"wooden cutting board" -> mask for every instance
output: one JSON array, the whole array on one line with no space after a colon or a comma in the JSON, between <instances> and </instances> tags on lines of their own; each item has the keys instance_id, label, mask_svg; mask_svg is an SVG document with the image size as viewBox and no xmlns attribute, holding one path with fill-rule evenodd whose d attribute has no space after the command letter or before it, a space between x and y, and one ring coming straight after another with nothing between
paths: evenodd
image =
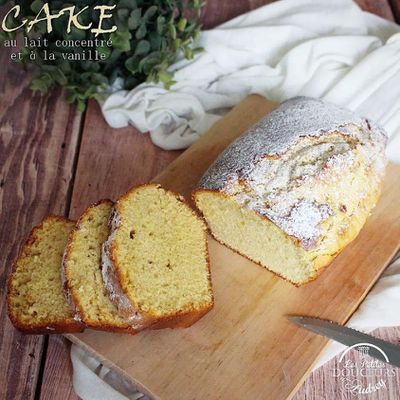
<instances>
[{"instance_id":1,"label":"wooden cutting board","mask_svg":"<svg viewBox=\"0 0 400 400\"><path fill-rule=\"evenodd\" d=\"M400 246L400 166L389 165L382 198L357 239L345 249L317 280L302 287L297 288L231 251L210 238L209 242L213 284L215 293L215 308L191 328L173 330L145 331L133 336L100 332L89 330L82 334L67 335L73 342L84 347L108 366L116 369L130 379L143 391L153 397L165 400L199 400L286 399L295 393L326 344L327 340L299 328L287 321L286 316L293 314L317 316L345 323L365 296ZM277 106L258 96L250 96L212 127L210 131L178 158L154 180L167 187L188 196L201 176L220 152L251 125Z\"/></svg>"}]
</instances>

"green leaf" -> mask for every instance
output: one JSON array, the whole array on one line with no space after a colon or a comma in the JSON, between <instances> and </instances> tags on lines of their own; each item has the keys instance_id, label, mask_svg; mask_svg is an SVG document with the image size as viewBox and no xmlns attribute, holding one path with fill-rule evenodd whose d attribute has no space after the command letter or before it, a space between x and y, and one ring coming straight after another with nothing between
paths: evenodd
<instances>
[{"instance_id":1,"label":"green leaf","mask_svg":"<svg viewBox=\"0 0 400 400\"><path fill-rule=\"evenodd\" d=\"M62 86L66 84L67 84L68 81L66 77L62 71L60 69L56 68L51 74L53 80Z\"/></svg>"},{"instance_id":2,"label":"green leaf","mask_svg":"<svg viewBox=\"0 0 400 400\"><path fill-rule=\"evenodd\" d=\"M168 27L169 31L170 34L172 39L175 40L177 36L177 34L175 26L171 23L170 23Z\"/></svg>"},{"instance_id":3,"label":"green leaf","mask_svg":"<svg viewBox=\"0 0 400 400\"><path fill-rule=\"evenodd\" d=\"M141 9L137 9L133 11L132 11L128 19L128 27L130 30L134 30L137 29L140 24L141 20Z\"/></svg>"},{"instance_id":4,"label":"green leaf","mask_svg":"<svg viewBox=\"0 0 400 400\"><path fill-rule=\"evenodd\" d=\"M137 40L144 38L147 32L146 25L143 23L142 22L139 28L136 32L136 34L135 36Z\"/></svg>"},{"instance_id":5,"label":"green leaf","mask_svg":"<svg viewBox=\"0 0 400 400\"><path fill-rule=\"evenodd\" d=\"M165 26L165 17L161 16L159 16L157 17L156 26L156 30L158 34L162 34L164 30Z\"/></svg>"},{"instance_id":6,"label":"green leaf","mask_svg":"<svg viewBox=\"0 0 400 400\"><path fill-rule=\"evenodd\" d=\"M187 24L187 19L185 18L181 18L178 22L177 27L180 32L183 32Z\"/></svg>"},{"instance_id":7,"label":"green leaf","mask_svg":"<svg viewBox=\"0 0 400 400\"><path fill-rule=\"evenodd\" d=\"M55 29L56 34L62 37L65 35L66 35L66 30L65 19L63 18L58 18L53 20L52 21L54 31Z\"/></svg>"},{"instance_id":8,"label":"green leaf","mask_svg":"<svg viewBox=\"0 0 400 400\"><path fill-rule=\"evenodd\" d=\"M119 0L117 5L118 7L131 9L133 10L137 8L137 2L134 0Z\"/></svg>"},{"instance_id":9,"label":"green leaf","mask_svg":"<svg viewBox=\"0 0 400 400\"><path fill-rule=\"evenodd\" d=\"M192 49L193 55L194 57L197 53L198 54L204 51L204 48L202 47L197 47Z\"/></svg>"},{"instance_id":10,"label":"green leaf","mask_svg":"<svg viewBox=\"0 0 400 400\"><path fill-rule=\"evenodd\" d=\"M116 31L115 32L111 34L111 38L112 42L114 48L119 50L122 52L127 52L131 50L131 47L130 40L132 37L131 33L126 31L127 32Z\"/></svg>"},{"instance_id":11,"label":"green leaf","mask_svg":"<svg viewBox=\"0 0 400 400\"><path fill-rule=\"evenodd\" d=\"M66 96L66 99L68 103L73 103L75 102L77 97L75 93L73 92L72 92Z\"/></svg>"},{"instance_id":12,"label":"green leaf","mask_svg":"<svg viewBox=\"0 0 400 400\"><path fill-rule=\"evenodd\" d=\"M64 60L61 57L60 59L61 61L59 62L58 67L65 75L68 75L70 73L71 69L71 67L68 61Z\"/></svg>"},{"instance_id":13,"label":"green leaf","mask_svg":"<svg viewBox=\"0 0 400 400\"><path fill-rule=\"evenodd\" d=\"M79 98L77 101L77 107L78 111L83 112L85 111L86 107L86 101L83 99Z\"/></svg>"},{"instance_id":14,"label":"green leaf","mask_svg":"<svg viewBox=\"0 0 400 400\"><path fill-rule=\"evenodd\" d=\"M139 69L139 59L134 56L132 56L125 61L125 67L132 73L136 73Z\"/></svg>"},{"instance_id":15,"label":"green leaf","mask_svg":"<svg viewBox=\"0 0 400 400\"><path fill-rule=\"evenodd\" d=\"M99 53L100 54L105 56L106 58L106 59L110 57L111 53L111 48L106 46L102 46L104 47L97 47L96 49Z\"/></svg>"},{"instance_id":16,"label":"green leaf","mask_svg":"<svg viewBox=\"0 0 400 400\"><path fill-rule=\"evenodd\" d=\"M164 83L167 83L171 81L173 76L174 75L170 72L167 71L163 71L158 74L158 76L159 80Z\"/></svg>"},{"instance_id":17,"label":"green leaf","mask_svg":"<svg viewBox=\"0 0 400 400\"><path fill-rule=\"evenodd\" d=\"M151 48L154 52L154 50L159 50L161 47L161 37L158 33L154 32L150 32L149 37Z\"/></svg>"},{"instance_id":18,"label":"green leaf","mask_svg":"<svg viewBox=\"0 0 400 400\"><path fill-rule=\"evenodd\" d=\"M34 14L36 14L40 11L44 4L45 3L41 0L34 0L31 4L31 6L30 7Z\"/></svg>"},{"instance_id":19,"label":"green leaf","mask_svg":"<svg viewBox=\"0 0 400 400\"><path fill-rule=\"evenodd\" d=\"M109 84L108 78L103 75L99 73L93 73L91 76L91 80L97 87L98 85L105 86Z\"/></svg>"},{"instance_id":20,"label":"green leaf","mask_svg":"<svg viewBox=\"0 0 400 400\"><path fill-rule=\"evenodd\" d=\"M175 50L177 50L181 47L182 43L181 39L177 38L179 39L175 39L174 42Z\"/></svg>"},{"instance_id":21,"label":"green leaf","mask_svg":"<svg viewBox=\"0 0 400 400\"><path fill-rule=\"evenodd\" d=\"M193 52L191 48L190 47L186 47L188 48L185 48L184 52L184 56L185 58L191 60L189 59L193 59Z\"/></svg>"},{"instance_id":22,"label":"green leaf","mask_svg":"<svg viewBox=\"0 0 400 400\"><path fill-rule=\"evenodd\" d=\"M107 62L107 67L112 67L112 66L116 67L118 65L117 63L118 61L121 57L122 52L119 50L114 48L111 52L111 54L108 59Z\"/></svg>"},{"instance_id":23,"label":"green leaf","mask_svg":"<svg viewBox=\"0 0 400 400\"><path fill-rule=\"evenodd\" d=\"M120 21L126 21L128 19L130 12L128 9L124 8L120 9L118 9L117 12L118 17L122 20Z\"/></svg>"},{"instance_id":24,"label":"green leaf","mask_svg":"<svg viewBox=\"0 0 400 400\"><path fill-rule=\"evenodd\" d=\"M148 20L155 15L158 9L159 8L155 5L149 7L144 14L143 19L147 21Z\"/></svg>"},{"instance_id":25,"label":"green leaf","mask_svg":"<svg viewBox=\"0 0 400 400\"><path fill-rule=\"evenodd\" d=\"M84 30L79 29L74 26L71 26L71 31L69 34L65 34L65 38L68 39L77 40L81 40L86 38L86 34Z\"/></svg>"},{"instance_id":26,"label":"green leaf","mask_svg":"<svg viewBox=\"0 0 400 400\"><path fill-rule=\"evenodd\" d=\"M39 91L43 93L45 93L52 87L54 83L52 79L49 75L45 74L43 74L33 79L31 85L31 89L35 91Z\"/></svg>"},{"instance_id":27,"label":"green leaf","mask_svg":"<svg viewBox=\"0 0 400 400\"><path fill-rule=\"evenodd\" d=\"M135 53L134 53L136 56L141 55L147 54L150 50L150 43L146 40L140 40L136 46L135 51Z\"/></svg>"},{"instance_id":28,"label":"green leaf","mask_svg":"<svg viewBox=\"0 0 400 400\"><path fill-rule=\"evenodd\" d=\"M162 55L161 53L157 52L152 52L145 57L141 59L139 64L139 68L143 68L146 65L151 65L153 66L159 63L160 63Z\"/></svg>"}]
</instances>

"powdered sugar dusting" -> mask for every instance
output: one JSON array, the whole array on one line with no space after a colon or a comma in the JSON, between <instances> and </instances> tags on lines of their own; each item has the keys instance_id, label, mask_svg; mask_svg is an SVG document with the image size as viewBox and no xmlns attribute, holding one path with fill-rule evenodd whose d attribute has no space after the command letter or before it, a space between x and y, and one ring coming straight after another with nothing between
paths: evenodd
<instances>
[{"instance_id":1,"label":"powdered sugar dusting","mask_svg":"<svg viewBox=\"0 0 400 400\"><path fill-rule=\"evenodd\" d=\"M357 115L350 111L316 99L299 97L287 101L251 128L227 148L208 170L199 183L200 188L222 191L235 198L238 202L270 219L289 235L299 240L304 248L309 249L316 246L326 227L323 222L336 213L343 195L339 189L342 178L349 184L351 178L348 171L358 163L364 165L366 173L371 176L371 188L382 179L386 162L384 151L386 136L383 130L370 121ZM352 193L351 201L355 204L367 194L361 188L358 193Z\"/></svg>"},{"instance_id":2,"label":"powdered sugar dusting","mask_svg":"<svg viewBox=\"0 0 400 400\"><path fill-rule=\"evenodd\" d=\"M105 288L110 298L117 307L122 316L129 321L133 328L141 329L147 326L145 319L140 313L135 310L129 298L123 291L119 283L119 281L115 273L115 269L110 256L109 249L114 237L114 233L120 222L119 216L115 209L114 209L111 215L110 220L111 233L102 247L102 255L101 259L102 267L102 275Z\"/></svg>"},{"instance_id":3,"label":"powdered sugar dusting","mask_svg":"<svg viewBox=\"0 0 400 400\"><path fill-rule=\"evenodd\" d=\"M271 219L291 236L302 238L301 242L304 248L308 249L314 247L318 238L322 232L320 225L321 222L326 220L329 216L333 215L333 210L326 204L320 205L304 200L297 203L290 211L289 215L283 216L275 215Z\"/></svg>"}]
</instances>

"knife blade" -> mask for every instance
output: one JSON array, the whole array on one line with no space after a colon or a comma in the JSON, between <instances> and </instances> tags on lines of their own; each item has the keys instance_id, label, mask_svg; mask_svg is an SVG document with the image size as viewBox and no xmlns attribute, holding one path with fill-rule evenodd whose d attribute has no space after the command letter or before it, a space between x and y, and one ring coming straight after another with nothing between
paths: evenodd
<instances>
[{"instance_id":1,"label":"knife blade","mask_svg":"<svg viewBox=\"0 0 400 400\"><path fill-rule=\"evenodd\" d=\"M382 361L387 362L397 367L400 367L400 346L388 342L383 340L336 323L335 322L312 317L298 316L288 316L287 318L291 321L302 327L319 335L327 337L343 344L349 347L354 346L357 351L358 349L356 345L369 345L369 355Z\"/></svg>"}]
</instances>

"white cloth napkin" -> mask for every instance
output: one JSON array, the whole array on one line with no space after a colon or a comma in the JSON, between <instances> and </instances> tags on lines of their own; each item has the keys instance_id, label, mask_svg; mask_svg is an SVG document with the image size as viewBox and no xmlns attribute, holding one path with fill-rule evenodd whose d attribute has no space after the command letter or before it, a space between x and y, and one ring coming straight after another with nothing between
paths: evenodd
<instances>
[{"instance_id":1,"label":"white cloth napkin","mask_svg":"<svg viewBox=\"0 0 400 400\"><path fill-rule=\"evenodd\" d=\"M80 399L87 400L150 400L147 396L139 392L135 386L124 378L108 368L102 365L99 361L92 357L84 350L76 345L72 345L71 350L71 357L73 368L73 386L76 393Z\"/></svg>"},{"instance_id":2,"label":"white cloth napkin","mask_svg":"<svg viewBox=\"0 0 400 400\"><path fill-rule=\"evenodd\" d=\"M121 90L109 96L102 105L103 114L108 123L115 128L126 126L130 123L143 132L149 131L153 142L164 149L181 149L190 145L230 108L250 94L256 93L278 102L297 95L320 97L366 114L384 126L395 143L389 150L389 156L396 157L394 147L400 148L400 136L394 137L394 133L400 131L400 119L396 117L400 112L400 27L371 14L363 12L351 0L282 0L238 17L212 30L202 32L199 43L205 50L192 61L182 60L172 66L177 83L168 91L160 84L143 84L129 92Z\"/></svg>"},{"instance_id":3,"label":"white cloth napkin","mask_svg":"<svg viewBox=\"0 0 400 400\"><path fill-rule=\"evenodd\" d=\"M154 144L166 149L181 149L190 145L230 108L252 93L260 94L277 102L298 95L321 97L369 116L385 127L390 137L387 153L393 161L400 161L400 26L360 10L351 0L282 0L238 17L213 30L202 32L199 43L205 50L193 61L182 60L173 66L177 83L169 91L156 84L143 84L131 91L118 91L110 95L102 105L103 115L112 127L123 127L130 123L143 132L149 131ZM82 350L73 345L71 355L74 368L73 380L75 391L84 400L99 400L146 399L128 382L102 365ZM363 331L371 331L377 327L400 325L398 306L400 302L400 259L388 268L351 319L348 325ZM342 346L333 342L317 363L318 367L342 350Z\"/></svg>"}]
</instances>

